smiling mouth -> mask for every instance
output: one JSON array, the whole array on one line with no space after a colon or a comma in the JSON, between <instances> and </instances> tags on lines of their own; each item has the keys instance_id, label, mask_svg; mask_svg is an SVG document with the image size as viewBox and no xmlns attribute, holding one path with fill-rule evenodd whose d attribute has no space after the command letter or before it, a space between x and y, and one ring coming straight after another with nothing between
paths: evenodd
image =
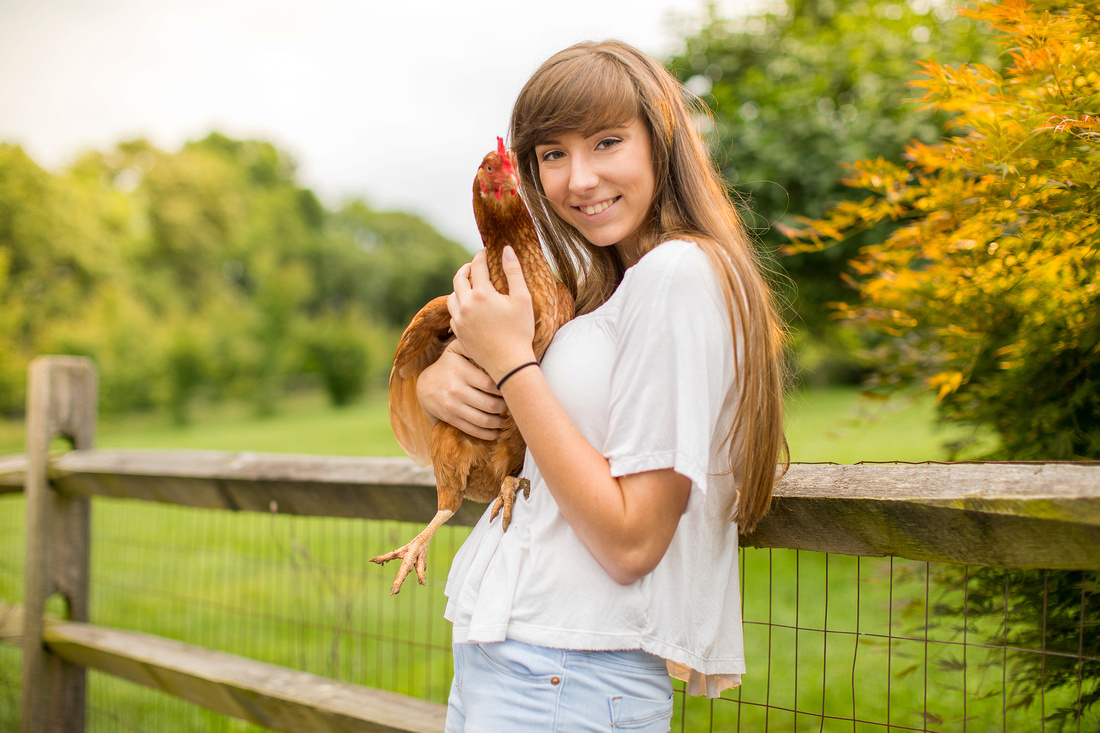
<instances>
[{"instance_id":1,"label":"smiling mouth","mask_svg":"<svg viewBox=\"0 0 1100 733\"><path fill-rule=\"evenodd\" d=\"M573 207L588 215L595 215L605 210L618 201L621 196L619 196L600 202L590 206L581 206Z\"/></svg>"}]
</instances>

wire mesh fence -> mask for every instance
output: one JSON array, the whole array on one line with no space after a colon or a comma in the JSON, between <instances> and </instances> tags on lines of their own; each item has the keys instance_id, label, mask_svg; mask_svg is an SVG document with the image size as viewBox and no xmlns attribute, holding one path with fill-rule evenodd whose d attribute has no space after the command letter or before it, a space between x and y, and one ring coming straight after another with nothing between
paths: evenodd
<instances>
[{"instance_id":1,"label":"wire mesh fence","mask_svg":"<svg viewBox=\"0 0 1100 733\"><path fill-rule=\"evenodd\" d=\"M372 565L368 558L408 541L418 530L407 524L283 515L223 512L122 500L96 499L92 519L92 619L96 624L141 631L349 682L445 703L452 672L449 625L443 618L443 586L450 560L469 529L454 526L439 532L430 549L428 586L407 585L399 596L388 596L396 568ZM88 731L249 731L261 729L95 671L89 672ZM22 497L0 499L0 601L17 604L22 598ZM5 708L18 707L19 652L0 646L0 696ZM18 730L18 716L0 717L1 730Z\"/></svg>"},{"instance_id":2,"label":"wire mesh fence","mask_svg":"<svg viewBox=\"0 0 1100 733\"><path fill-rule=\"evenodd\" d=\"M1095 574L1060 571L1009 571L878 558L862 558L793 551L747 549L743 554L746 653L751 667L742 687L707 706L705 724L700 726L698 702L684 698L681 730L932 731L987 731L1100 730L1100 710L1079 705L1095 699L1100 665L1095 629L1100 618L1100 599Z\"/></svg>"},{"instance_id":3,"label":"wire mesh fence","mask_svg":"<svg viewBox=\"0 0 1100 733\"><path fill-rule=\"evenodd\" d=\"M742 550L742 597L748 671L742 687L713 700L688 697L678 686L673 731L1100 731L1097 682L1100 678L1100 580L1097 573L998 570L897 560L749 548ZM397 597L387 595L396 568L374 566L367 559L409 540L420 528L409 524L295 516L201 510L123 500L96 499L93 510L92 617L96 624L144 631L346 681L445 703L451 677L450 626L443 618L443 586L450 561L469 529L445 526L432 543L426 587L408 583ZM261 729L94 671L89 673L88 731L249 731ZM22 594L23 500L18 496L0 497L0 602L19 603ZM0 730L18 730L19 651L0 645Z\"/></svg>"}]
</instances>

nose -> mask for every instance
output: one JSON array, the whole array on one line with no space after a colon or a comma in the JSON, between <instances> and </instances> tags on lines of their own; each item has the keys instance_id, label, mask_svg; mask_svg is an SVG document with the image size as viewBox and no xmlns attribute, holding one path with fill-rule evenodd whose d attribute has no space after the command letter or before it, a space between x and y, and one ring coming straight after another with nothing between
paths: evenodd
<instances>
[{"instance_id":1,"label":"nose","mask_svg":"<svg viewBox=\"0 0 1100 733\"><path fill-rule=\"evenodd\" d=\"M587 155L576 153L570 156L570 168L569 189L572 194L582 194L596 187L599 182L599 177L594 168L590 159Z\"/></svg>"}]
</instances>

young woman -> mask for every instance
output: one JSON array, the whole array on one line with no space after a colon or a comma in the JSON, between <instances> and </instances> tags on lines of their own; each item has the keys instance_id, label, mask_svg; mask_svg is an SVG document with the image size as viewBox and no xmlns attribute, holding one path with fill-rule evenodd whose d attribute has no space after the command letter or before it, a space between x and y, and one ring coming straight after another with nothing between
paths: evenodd
<instances>
[{"instance_id":1,"label":"young woman","mask_svg":"<svg viewBox=\"0 0 1100 733\"><path fill-rule=\"evenodd\" d=\"M498 414L506 402L529 447L522 475L531 481L530 499L518 498L507 533L486 513L454 560L447 587L447 618L452 621L456 672L449 702L447 730L668 730L673 707L670 675L686 680L689 694L714 696L738 683L744 670L737 565L738 529L750 530L767 510L786 449L782 420L782 329L752 247L704 148L684 88L657 62L625 43L581 43L550 58L527 82L512 111L511 138L525 195L556 270L576 297L578 317L561 329L540 364L533 364L531 304L515 256L504 250L510 296L493 290L482 254L457 272L449 307L460 345L421 377L417 394L426 413L485 437L493 437Z\"/></svg>"}]
</instances>

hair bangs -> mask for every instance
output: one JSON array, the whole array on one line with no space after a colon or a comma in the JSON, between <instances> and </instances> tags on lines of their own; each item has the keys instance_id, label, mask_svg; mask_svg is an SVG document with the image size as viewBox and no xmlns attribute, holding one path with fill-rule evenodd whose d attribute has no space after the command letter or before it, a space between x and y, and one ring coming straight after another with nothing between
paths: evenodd
<instances>
[{"instance_id":1,"label":"hair bangs","mask_svg":"<svg viewBox=\"0 0 1100 733\"><path fill-rule=\"evenodd\" d=\"M541 89L531 91L526 104L517 101L516 112L522 111L523 123L512 128L523 131L523 140L513 140L516 149L530 150L542 142L563 133L578 133L584 136L592 135L603 129L627 124L644 115L639 98L628 72L616 60L597 53L577 55L558 61L542 79Z\"/></svg>"}]
</instances>

